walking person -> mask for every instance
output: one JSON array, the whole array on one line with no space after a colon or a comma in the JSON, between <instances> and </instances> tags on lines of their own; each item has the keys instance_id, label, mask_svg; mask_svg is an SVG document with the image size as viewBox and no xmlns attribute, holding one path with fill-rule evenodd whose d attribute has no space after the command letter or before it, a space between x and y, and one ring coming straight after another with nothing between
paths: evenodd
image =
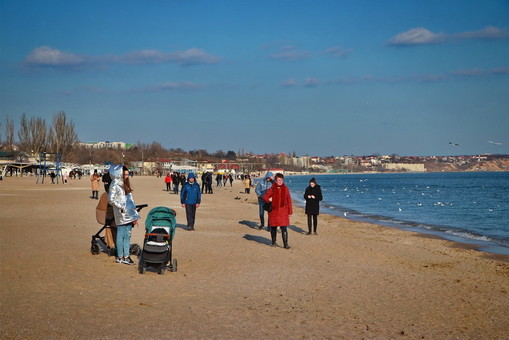
<instances>
[{"instance_id":1,"label":"walking person","mask_svg":"<svg viewBox=\"0 0 509 340\"><path fill-rule=\"evenodd\" d=\"M269 224L272 242L272 246L277 246L276 242L277 234L277 227L281 228L283 242L285 250L290 248L288 242L288 234L287 227L290 222L290 216L292 215L293 211L292 201L288 187L284 183L284 175L278 172L275 177L275 181L263 197L263 199L266 203L271 202L272 206L272 209L269 213Z\"/></svg>"},{"instance_id":2,"label":"walking person","mask_svg":"<svg viewBox=\"0 0 509 340\"><path fill-rule=\"evenodd\" d=\"M98 193L101 177L97 172L97 169L95 169L94 172L91 177L92 195L91 199L98 199Z\"/></svg>"},{"instance_id":3,"label":"walking person","mask_svg":"<svg viewBox=\"0 0 509 340\"><path fill-rule=\"evenodd\" d=\"M258 181L257 186L256 184L255 192L258 197L259 211L260 225L257 229L263 229L265 222L264 216L265 212L263 207L265 203L263 199L263 197L266 193L268 189L272 186L273 182L273 173L269 171L270 172L267 172L262 180ZM270 229L268 226L268 231L270 231Z\"/></svg>"},{"instance_id":4,"label":"walking person","mask_svg":"<svg viewBox=\"0 0 509 340\"><path fill-rule=\"evenodd\" d=\"M313 226L313 231L316 236L317 234L317 226L319 211L320 202L323 198L320 185L317 184L315 178L311 178L309 185L306 189L304 194L304 198L306 202L305 211L306 216L307 214L308 228L308 233L305 235L311 235Z\"/></svg>"},{"instance_id":5,"label":"walking person","mask_svg":"<svg viewBox=\"0 0 509 340\"><path fill-rule=\"evenodd\" d=\"M206 192L209 194L213 194L212 183L213 179L212 178L212 173L208 172L206 178Z\"/></svg>"},{"instance_id":6,"label":"walking person","mask_svg":"<svg viewBox=\"0 0 509 340\"><path fill-rule=\"evenodd\" d=\"M187 230L195 230L194 225L195 225L196 209L200 206L201 200L201 195L200 188L193 173L190 173L188 176L187 183L183 187L181 191L181 201L182 207L184 207L186 211L187 225Z\"/></svg>"},{"instance_id":7,"label":"walking person","mask_svg":"<svg viewBox=\"0 0 509 340\"><path fill-rule=\"evenodd\" d=\"M137 212L129 179L129 171L126 166L118 165L111 165L109 173L113 180L110 186L108 197L108 202L113 208L114 216L117 227L116 245L117 257L116 262L131 265L135 265L134 261L130 257L130 247L131 231L137 221L140 217Z\"/></svg>"},{"instance_id":8,"label":"walking person","mask_svg":"<svg viewBox=\"0 0 509 340\"><path fill-rule=\"evenodd\" d=\"M174 172L171 177L172 177L173 186L173 190L174 194L178 194L179 192L179 188L180 178L177 172Z\"/></svg>"},{"instance_id":9,"label":"walking person","mask_svg":"<svg viewBox=\"0 0 509 340\"><path fill-rule=\"evenodd\" d=\"M207 182L206 184L207 178L207 173L205 172L203 172L201 178L201 192L204 193L208 193L207 190Z\"/></svg>"}]
</instances>

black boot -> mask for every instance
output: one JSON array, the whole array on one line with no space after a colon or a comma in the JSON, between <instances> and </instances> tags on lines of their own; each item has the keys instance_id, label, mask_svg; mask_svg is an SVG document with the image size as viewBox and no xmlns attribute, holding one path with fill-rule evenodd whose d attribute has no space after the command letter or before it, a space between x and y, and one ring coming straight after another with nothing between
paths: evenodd
<instances>
[{"instance_id":1,"label":"black boot","mask_svg":"<svg viewBox=\"0 0 509 340\"><path fill-rule=\"evenodd\" d=\"M284 247L286 249L290 249L290 246L288 244L288 232L286 231L282 231L282 235Z\"/></svg>"},{"instance_id":2,"label":"black boot","mask_svg":"<svg viewBox=\"0 0 509 340\"><path fill-rule=\"evenodd\" d=\"M273 247L277 246L276 242L277 234L277 228L273 227L268 227L270 230L272 242L271 246L272 245Z\"/></svg>"}]
</instances>

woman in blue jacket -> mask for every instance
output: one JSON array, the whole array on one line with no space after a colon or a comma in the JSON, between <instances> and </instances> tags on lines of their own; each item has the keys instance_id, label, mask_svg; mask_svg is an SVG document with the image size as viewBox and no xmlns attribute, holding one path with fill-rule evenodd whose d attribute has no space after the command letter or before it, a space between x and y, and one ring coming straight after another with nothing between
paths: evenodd
<instances>
[{"instance_id":1,"label":"woman in blue jacket","mask_svg":"<svg viewBox=\"0 0 509 340\"><path fill-rule=\"evenodd\" d=\"M195 222L196 209L200 206L201 200L201 193L199 185L196 181L194 173L190 173L186 183L183 187L181 193L181 201L182 207L186 208L187 228L189 230L195 230L194 226Z\"/></svg>"}]
</instances>

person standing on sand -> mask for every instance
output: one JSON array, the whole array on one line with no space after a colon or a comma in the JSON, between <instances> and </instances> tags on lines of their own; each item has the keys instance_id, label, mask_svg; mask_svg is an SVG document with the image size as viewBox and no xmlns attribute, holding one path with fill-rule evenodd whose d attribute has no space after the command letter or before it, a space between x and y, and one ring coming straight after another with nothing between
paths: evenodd
<instances>
[{"instance_id":1,"label":"person standing on sand","mask_svg":"<svg viewBox=\"0 0 509 340\"><path fill-rule=\"evenodd\" d=\"M172 178L170 172L168 172L165 178L166 187L166 191L170 191L171 190L171 186Z\"/></svg>"},{"instance_id":2,"label":"person standing on sand","mask_svg":"<svg viewBox=\"0 0 509 340\"><path fill-rule=\"evenodd\" d=\"M186 208L187 228L189 230L195 230L194 226L195 222L196 210L200 205L201 201L201 195L200 188L193 173L189 173L187 183L183 187L181 191L181 201L182 207Z\"/></svg>"},{"instance_id":3,"label":"person standing on sand","mask_svg":"<svg viewBox=\"0 0 509 340\"><path fill-rule=\"evenodd\" d=\"M130 257L130 248L131 230L137 222L140 217L136 210L135 203L132 194L132 190L129 179L129 171L126 166L118 165L111 165L109 172L113 180L111 184L108 196L108 203L112 206L114 214L115 222L117 226L116 244L117 256L116 262L131 265L135 265L134 261Z\"/></svg>"},{"instance_id":4,"label":"person standing on sand","mask_svg":"<svg viewBox=\"0 0 509 340\"><path fill-rule=\"evenodd\" d=\"M319 206L322 199L322 194L320 185L317 184L315 178L312 178L309 183L309 185L306 189L304 194L304 198L306 202L305 211L307 216L308 226L308 233L305 235L311 235L312 231L312 221L313 223L313 230L315 235L317 235L317 224L319 212Z\"/></svg>"},{"instance_id":5,"label":"person standing on sand","mask_svg":"<svg viewBox=\"0 0 509 340\"><path fill-rule=\"evenodd\" d=\"M255 192L258 197L259 211L260 225L258 229L263 229L265 223L264 222L264 211L263 207L265 203L263 199L263 197L266 193L268 189L272 186L273 182L273 173L269 171L270 172L267 172L262 180L258 181L257 186L256 184ZM270 231L270 228L268 228L268 231Z\"/></svg>"},{"instance_id":6,"label":"person standing on sand","mask_svg":"<svg viewBox=\"0 0 509 340\"><path fill-rule=\"evenodd\" d=\"M109 170L106 170L102 177L102 181L104 186L105 192L108 193L109 192L109 188L112 181L111 177L109 173Z\"/></svg>"},{"instance_id":7,"label":"person standing on sand","mask_svg":"<svg viewBox=\"0 0 509 340\"><path fill-rule=\"evenodd\" d=\"M97 169L95 169L93 174L91 177L92 195L91 199L98 199L98 194L99 186L101 178L97 172Z\"/></svg>"},{"instance_id":8,"label":"person standing on sand","mask_svg":"<svg viewBox=\"0 0 509 340\"><path fill-rule=\"evenodd\" d=\"M276 242L277 232L277 227L280 227L282 233L282 237L285 249L289 249L290 247L288 243L288 234L287 227L290 222L290 217L293 212L292 201L288 187L284 183L284 175L278 172L275 177L275 181L263 197L263 200L267 203L272 201L272 209L269 213L269 224L272 242L272 246L277 246Z\"/></svg>"},{"instance_id":9,"label":"person standing on sand","mask_svg":"<svg viewBox=\"0 0 509 340\"><path fill-rule=\"evenodd\" d=\"M245 189L245 193L248 194L250 193L251 181L250 177L249 175L245 175L244 180L243 179Z\"/></svg>"}]
</instances>

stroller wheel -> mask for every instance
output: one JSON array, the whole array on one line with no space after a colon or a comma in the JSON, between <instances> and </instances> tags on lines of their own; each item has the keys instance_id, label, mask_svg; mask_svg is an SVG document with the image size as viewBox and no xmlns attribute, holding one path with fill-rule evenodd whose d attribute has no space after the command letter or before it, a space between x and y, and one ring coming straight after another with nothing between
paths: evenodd
<instances>
[{"instance_id":1,"label":"stroller wheel","mask_svg":"<svg viewBox=\"0 0 509 340\"><path fill-rule=\"evenodd\" d=\"M130 247L130 254L133 255L138 256L140 254L141 250L140 246L137 244L131 244Z\"/></svg>"},{"instance_id":2,"label":"stroller wheel","mask_svg":"<svg viewBox=\"0 0 509 340\"><path fill-rule=\"evenodd\" d=\"M92 242L91 249L91 253L92 255L96 255L100 253L101 252L101 248L97 242Z\"/></svg>"},{"instance_id":3,"label":"stroller wheel","mask_svg":"<svg viewBox=\"0 0 509 340\"><path fill-rule=\"evenodd\" d=\"M141 274L145 274L146 270L146 267L142 266L140 266L139 269L139 273Z\"/></svg>"},{"instance_id":4,"label":"stroller wheel","mask_svg":"<svg viewBox=\"0 0 509 340\"><path fill-rule=\"evenodd\" d=\"M177 270L177 259L173 258L175 259L172 259L172 264L170 268L170 272L176 272Z\"/></svg>"},{"instance_id":5,"label":"stroller wheel","mask_svg":"<svg viewBox=\"0 0 509 340\"><path fill-rule=\"evenodd\" d=\"M114 256L116 253L116 249L114 248L108 248L107 252L108 256Z\"/></svg>"},{"instance_id":6,"label":"stroller wheel","mask_svg":"<svg viewBox=\"0 0 509 340\"><path fill-rule=\"evenodd\" d=\"M163 265L161 265L158 270L158 274L163 275L164 275L165 270L165 266Z\"/></svg>"}]
</instances>

